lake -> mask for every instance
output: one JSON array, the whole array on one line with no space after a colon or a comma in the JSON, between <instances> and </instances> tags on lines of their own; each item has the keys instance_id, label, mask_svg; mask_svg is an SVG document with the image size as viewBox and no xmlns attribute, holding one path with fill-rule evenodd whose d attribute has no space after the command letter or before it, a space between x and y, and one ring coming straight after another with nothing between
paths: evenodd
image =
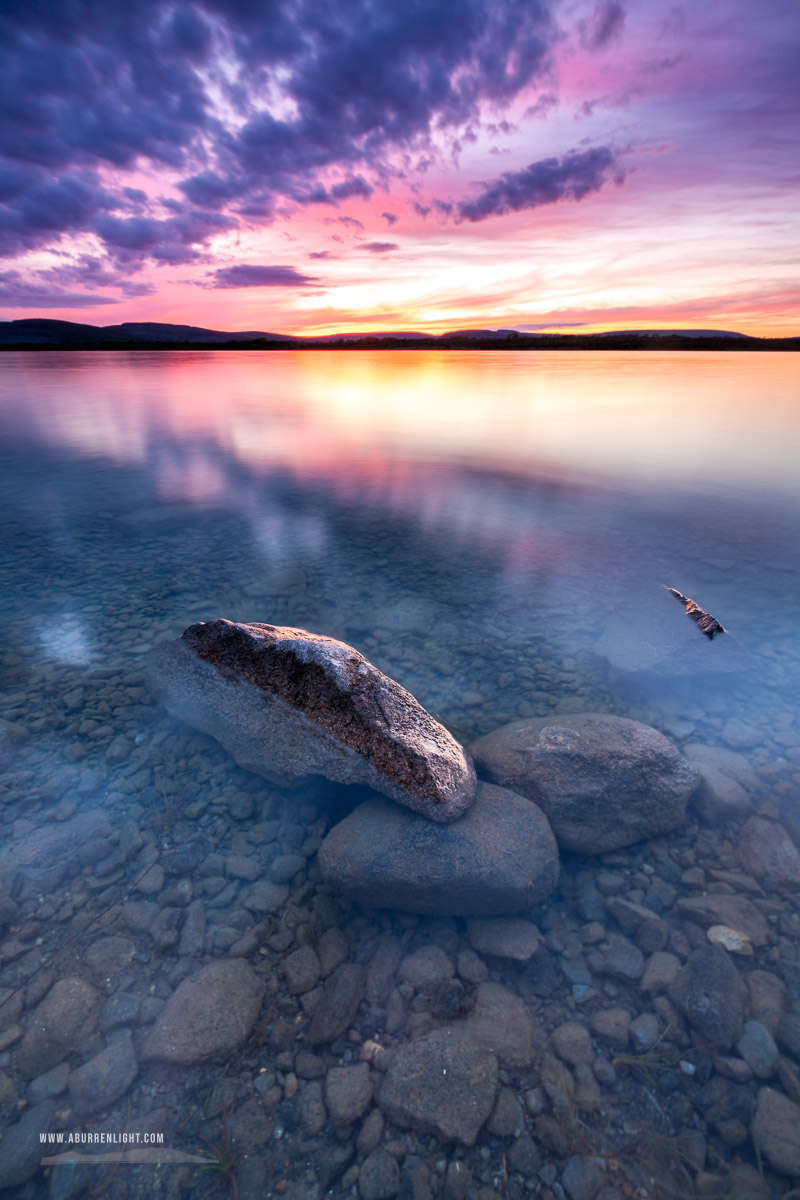
<instances>
[{"instance_id":1,"label":"lake","mask_svg":"<svg viewBox=\"0 0 800 1200\"><path fill-rule=\"evenodd\" d=\"M362 1196L414 1195L487 1200L489 1196L683 1196L729 1186L782 1196L800 1170L751 1127L800 1132L800 971L794 838L800 846L800 354L717 352L356 351L5 353L0 360L0 570L4 636L0 659L0 937L0 1109L23 1163L0 1160L0 1180L27 1196L119 1195ZM346 641L406 688L465 744L511 721L602 712L654 727L703 771L705 794L676 831L599 856L564 852L558 888L523 917L538 928L541 948L524 958L484 951L463 920L353 907L322 885L315 854L330 825L347 810L347 789L320 784L286 792L243 770L210 738L194 733L154 703L145 684L145 658L154 644L215 617L302 627ZM467 1023L483 1003L534 1048L499 1056L498 1101L477 1138L448 1139L430 1115L395 1122L377 1102L394 1054L451 1021ZM218 960L244 962L267 994L254 1026L227 1051L161 1059L146 1048L181 986L185 997L199 971ZM722 1007L739 1030L716 1041L694 1021L675 981L718 925L745 936L730 954L737 995ZM58 1131L158 1131L176 1154L134 1165L36 1164L39 1125ZM674 607L701 647L691 668L672 669L660 653L659 603L666 585L693 599L728 631L709 641ZM341 963L363 965L367 981L358 1014L330 1044L310 1045L307 1025ZM718 646L735 649L733 669L719 669ZM202 1154L216 1155L216 1172L201 1173Z\"/></svg>"}]
</instances>

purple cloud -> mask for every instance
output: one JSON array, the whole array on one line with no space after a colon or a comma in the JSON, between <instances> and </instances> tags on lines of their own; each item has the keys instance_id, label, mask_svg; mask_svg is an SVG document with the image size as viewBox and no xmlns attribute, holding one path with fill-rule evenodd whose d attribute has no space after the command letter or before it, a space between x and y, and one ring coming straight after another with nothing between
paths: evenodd
<instances>
[{"instance_id":1,"label":"purple cloud","mask_svg":"<svg viewBox=\"0 0 800 1200\"><path fill-rule=\"evenodd\" d=\"M434 131L456 130L478 116L482 102L504 103L518 94L546 69L558 33L546 0L429 0L423 7L403 0L334 0L273 0L268 7L251 0L142 0L133 5L83 0L54 0L50 3L11 3L0 9L0 254L15 255L78 233L93 233L103 239L112 262L186 263L218 231L210 217L224 214L230 229L241 218L263 224L286 204L337 203L352 197L367 198L394 174L393 154L423 149ZM102 181L105 168L147 170L150 165L176 171L184 200L169 202L171 216L196 224L204 212L206 232L193 239L165 215L165 204L135 189ZM262 99L271 90L286 103L264 112Z\"/></svg>"},{"instance_id":2,"label":"purple cloud","mask_svg":"<svg viewBox=\"0 0 800 1200\"><path fill-rule=\"evenodd\" d=\"M92 308L119 303L116 299L98 294L66 292L57 288L49 288L25 281L17 270L0 272L0 308Z\"/></svg>"},{"instance_id":3,"label":"purple cloud","mask_svg":"<svg viewBox=\"0 0 800 1200\"><path fill-rule=\"evenodd\" d=\"M213 272L211 287L216 288L298 286L312 285L320 282L314 277L303 275L291 266L273 265L256 265L240 264L229 267L220 268Z\"/></svg>"},{"instance_id":4,"label":"purple cloud","mask_svg":"<svg viewBox=\"0 0 800 1200\"><path fill-rule=\"evenodd\" d=\"M599 0L588 20L581 21L578 26L581 44L587 49L594 51L602 50L621 33L626 17L625 7L616 0Z\"/></svg>"},{"instance_id":5,"label":"purple cloud","mask_svg":"<svg viewBox=\"0 0 800 1200\"><path fill-rule=\"evenodd\" d=\"M385 253L399 249L398 244L389 242L371 241L362 243L362 248L372 253Z\"/></svg>"},{"instance_id":6,"label":"purple cloud","mask_svg":"<svg viewBox=\"0 0 800 1200\"><path fill-rule=\"evenodd\" d=\"M564 200L580 200L590 193L598 191L611 179L621 181L624 176L615 152L609 147L599 147L583 151L574 151L562 157L539 160L518 171L508 172L484 185L482 192L474 199L460 202L456 207L458 221L478 222L492 216L527 210Z\"/></svg>"},{"instance_id":7,"label":"purple cloud","mask_svg":"<svg viewBox=\"0 0 800 1200\"><path fill-rule=\"evenodd\" d=\"M388 226L392 226L399 220L398 215L388 211L385 211L380 214L386 221Z\"/></svg>"}]
</instances>

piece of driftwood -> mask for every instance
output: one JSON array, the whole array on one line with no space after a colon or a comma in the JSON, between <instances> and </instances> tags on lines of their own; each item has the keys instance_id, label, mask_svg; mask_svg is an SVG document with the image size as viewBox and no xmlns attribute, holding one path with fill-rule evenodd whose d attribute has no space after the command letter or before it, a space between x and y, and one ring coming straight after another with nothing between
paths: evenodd
<instances>
[{"instance_id":1,"label":"piece of driftwood","mask_svg":"<svg viewBox=\"0 0 800 1200\"><path fill-rule=\"evenodd\" d=\"M672 594L684 607L688 616L695 622L701 632L711 640L716 634L727 632L720 622L700 608L695 602L676 589L664 585L666 590Z\"/></svg>"}]
</instances>

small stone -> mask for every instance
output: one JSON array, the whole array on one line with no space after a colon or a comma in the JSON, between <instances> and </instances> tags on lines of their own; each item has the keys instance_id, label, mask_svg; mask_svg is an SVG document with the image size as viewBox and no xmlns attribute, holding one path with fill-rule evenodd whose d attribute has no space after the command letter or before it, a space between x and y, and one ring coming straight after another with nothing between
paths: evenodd
<instances>
[{"instance_id":1,"label":"small stone","mask_svg":"<svg viewBox=\"0 0 800 1200\"><path fill-rule=\"evenodd\" d=\"M262 1003L264 988L251 966L241 959L228 959L212 963L183 981L172 996L144 1042L142 1054L144 1059L183 1063L202 1062L229 1053L245 1040L254 1024Z\"/></svg>"},{"instance_id":2,"label":"small stone","mask_svg":"<svg viewBox=\"0 0 800 1200\"><path fill-rule=\"evenodd\" d=\"M680 960L674 954L664 951L657 951L650 956L639 984L640 991L657 995L666 992L674 980L681 966Z\"/></svg>"},{"instance_id":3,"label":"small stone","mask_svg":"<svg viewBox=\"0 0 800 1200\"><path fill-rule=\"evenodd\" d=\"M138 1017L141 1006L141 999L138 995L122 992L115 992L106 1002L100 1013L98 1023L101 1030L107 1030L122 1025L128 1025L134 1023Z\"/></svg>"},{"instance_id":4,"label":"small stone","mask_svg":"<svg viewBox=\"0 0 800 1200\"><path fill-rule=\"evenodd\" d=\"M586 1027L578 1022L570 1021L563 1024L554 1029L551 1035L551 1040L556 1053L566 1062L573 1066L591 1062L594 1056L590 1035Z\"/></svg>"},{"instance_id":5,"label":"small stone","mask_svg":"<svg viewBox=\"0 0 800 1200\"><path fill-rule=\"evenodd\" d=\"M469 1031L463 1028L444 1028L429 1033L412 1042L403 1043L397 1050L389 1066L379 1097L380 1106L389 1120L468 1147L473 1145L481 1128L493 1110L499 1069L494 1054L483 1048Z\"/></svg>"},{"instance_id":6,"label":"small stone","mask_svg":"<svg viewBox=\"0 0 800 1200\"><path fill-rule=\"evenodd\" d=\"M707 939L713 944L719 944L730 952L746 956L752 956L754 952L751 940L747 934L724 925L712 925L707 930Z\"/></svg>"},{"instance_id":7,"label":"small stone","mask_svg":"<svg viewBox=\"0 0 800 1200\"><path fill-rule=\"evenodd\" d=\"M329 1114L335 1125L347 1125L360 1118L367 1111L372 1099L372 1085L369 1068L366 1063L360 1063L354 1066L330 1068L325 1079L325 1102Z\"/></svg>"},{"instance_id":8,"label":"small stone","mask_svg":"<svg viewBox=\"0 0 800 1200\"><path fill-rule=\"evenodd\" d=\"M525 1117L521 1106L514 1092L509 1087L499 1087L497 1097L494 1108L487 1124L488 1131L495 1136L504 1138L517 1137L524 1129Z\"/></svg>"},{"instance_id":9,"label":"small stone","mask_svg":"<svg viewBox=\"0 0 800 1200\"><path fill-rule=\"evenodd\" d=\"M591 1028L596 1037L616 1050L625 1050L629 1042L631 1017L628 1011L622 1008L617 1007L609 1009L600 1009L594 1012L590 1020Z\"/></svg>"},{"instance_id":10,"label":"small stone","mask_svg":"<svg viewBox=\"0 0 800 1200\"><path fill-rule=\"evenodd\" d=\"M774 1037L786 1007L787 988L780 978L771 972L756 969L748 972L745 979L750 996L750 1016L761 1023Z\"/></svg>"},{"instance_id":11,"label":"small stone","mask_svg":"<svg viewBox=\"0 0 800 1200\"><path fill-rule=\"evenodd\" d=\"M766 1028L759 1021L749 1020L744 1023L742 1035L736 1044L739 1053L759 1079L767 1079L774 1074L779 1058L779 1052L774 1040Z\"/></svg>"},{"instance_id":12,"label":"small stone","mask_svg":"<svg viewBox=\"0 0 800 1200\"><path fill-rule=\"evenodd\" d=\"M429 992L452 977L455 973L453 963L439 946L432 944L420 948L403 958L399 966L398 974L402 980L411 984L416 990Z\"/></svg>"},{"instance_id":13,"label":"small stone","mask_svg":"<svg viewBox=\"0 0 800 1200\"><path fill-rule=\"evenodd\" d=\"M640 979L644 971L645 962L642 952L634 944L623 938L619 938L605 957L602 968L605 973L625 982L635 982Z\"/></svg>"},{"instance_id":14,"label":"small stone","mask_svg":"<svg viewBox=\"0 0 800 1200\"><path fill-rule=\"evenodd\" d=\"M297 1102L297 1109L303 1131L309 1137L313 1137L321 1133L327 1122L328 1116L323 1097L323 1082L319 1079L314 1079L300 1085Z\"/></svg>"},{"instance_id":15,"label":"small stone","mask_svg":"<svg viewBox=\"0 0 800 1200\"><path fill-rule=\"evenodd\" d=\"M646 1053L654 1048L659 1042L663 1035L661 1025L657 1016L652 1013L642 1013L630 1023L630 1035L637 1053Z\"/></svg>"},{"instance_id":16,"label":"small stone","mask_svg":"<svg viewBox=\"0 0 800 1200\"><path fill-rule=\"evenodd\" d=\"M777 884L793 889L800 887L800 852L782 826L773 821L755 816L746 822L741 829L738 850L739 861L747 872L759 879L767 879Z\"/></svg>"},{"instance_id":17,"label":"small stone","mask_svg":"<svg viewBox=\"0 0 800 1200\"><path fill-rule=\"evenodd\" d=\"M489 974L488 967L470 947L459 951L457 958L457 970L460 977L467 983L479 983L488 979Z\"/></svg>"},{"instance_id":18,"label":"small stone","mask_svg":"<svg viewBox=\"0 0 800 1200\"><path fill-rule=\"evenodd\" d=\"M268 876L274 883L281 884L290 882L306 865L305 859L301 855L295 854L284 854L276 857L269 866Z\"/></svg>"},{"instance_id":19,"label":"small stone","mask_svg":"<svg viewBox=\"0 0 800 1200\"><path fill-rule=\"evenodd\" d=\"M467 936L474 949L479 953L524 962L530 959L541 944L541 936L538 929L532 922L519 918L473 918L467 922Z\"/></svg>"},{"instance_id":20,"label":"small stone","mask_svg":"<svg viewBox=\"0 0 800 1200\"><path fill-rule=\"evenodd\" d=\"M753 1124L753 1135L761 1153L775 1170L793 1177L800 1177L800 1108L783 1094L768 1087L763 1087L759 1089L756 1112Z\"/></svg>"},{"instance_id":21,"label":"small stone","mask_svg":"<svg viewBox=\"0 0 800 1200\"><path fill-rule=\"evenodd\" d=\"M713 1048L729 1049L742 1033L744 1005L744 987L725 950L720 945L709 945L694 952L678 973L669 990L669 997Z\"/></svg>"},{"instance_id":22,"label":"small stone","mask_svg":"<svg viewBox=\"0 0 800 1200\"><path fill-rule=\"evenodd\" d=\"M181 957L199 957L203 952L205 945L206 915L204 902L199 898L192 901L186 909L185 915L178 942L178 952Z\"/></svg>"},{"instance_id":23,"label":"small stone","mask_svg":"<svg viewBox=\"0 0 800 1200\"><path fill-rule=\"evenodd\" d=\"M244 854L230 853L225 860L225 867L227 875L232 878L245 880L251 882L255 881L261 873L261 867L255 858Z\"/></svg>"},{"instance_id":24,"label":"small stone","mask_svg":"<svg viewBox=\"0 0 800 1200\"><path fill-rule=\"evenodd\" d=\"M344 963L335 970L325 982L322 998L312 1018L309 1033L310 1043L316 1045L333 1041L348 1029L355 1016L364 993L365 983L365 970L360 964Z\"/></svg>"},{"instance_id":25,"label":"small stone","mask_svg":"<svg viewBox=\"0 0 800 1200\"><path fill-rule=\"evenodd\" d=\"M399 1194L401 1185L399 1165L396 1160L384 1149L380 1147L370 1153L361 1167L358 1180L358 1191L360 1200L391 1200Z\"/></svg>"},{"instance_id":26,"label":"small stone","mask_svg":"<svg viewBox=\"0 0 800 1200\"><path fill-rule=\"evenodd\" d=\"M691 800L692 807L705 822L714 828L729 820L740 820L748 815L752 809L750 797L744 787L733 778L709 764L698 762L697 766L701 776L701 783Z\"/></svg>"},{"instance_id":27,"label":"small stone","mask_svg":"<svg viewBox=\"0 0 800 1200\"><path fill-rule=\"evenodd\" d=\"M541 1052L543 1045L543 1036L528 1012L521 998L499 983L486 982L478 985L475 991L475 1005L465 1021L465 1026L479 1043L496 1056L501 1066L514 1070L528 1067Z\"/></svg>"},{"instance_id":28,"label":"small stone","mask_svg":"<svg viewBox=\"0 0 800 1200\"><path fill-rule=\"evenodd\" d=\"M85 956L87 965L91 971L100 976L114 976L120 974L131 962L136 951L136 945L128 939L114 936L97 939L88 949Z\"/></svg>"},{"instance_id":29,"label":"small stone","mask_svg":"<svg viewBox=\"0 0 800 1200\"><path fill-rule=\"evenodd\" d=\"M337 926L324 931L320 937L316 948L322 977L327 978L339 965L347 960L350 948L349 942L344 932ZM368 976L367 990L369 999L369 980Z\"/></svg>"},{"instance_id":30,"label":"small stone","mask_svg":"<svg viewBox=\"0 0 800 1200\"><path fill-rule=\"evenodd\" d=\"M65 1061L50 1071L36 1078L29 1083L27 1091L27 1099L32 1105L44 1100L54 1099L66 1092L69 1073L69 1065Z\"/></svg>"},{"instance_id":31,"label":"small stone","mask_svg":"<svg viewBox=\"0 0 800 1200\"><path fill-rule=\"evenodd\" d=\"M735 751L753 749L762 743L762 736L755 727L737 718L731 718L725 724L722 731L722 740L729 747Z\"/></svg>"},{"instance_id":32,"label":"small stone","mask_svg":"<svg viewBox=\"0 0 800 1200\"><path fill-rule=\"evenodd\" d=\"M562 1184L571 1200L593 1200L606 1182L605 1164L603 1159L574 1155L568 1160L562 1175Z\"/></svg>"},{"instance_id":33,"label":"small stone","mask_svg":"<svg viewBox=\"0 0 800 1200\"><path fill-rule=\"evenodd\" d=\"M123 1037L112 1042L100 1053L70 1074L68 1083L72 1106L77 1115L84 1116L98 1112L110 1106L126 1092L138 1073L138 1066L130 1037Z\"/></svg>"},{"instance_id":34,"label":"small stone","mask_svg":"<svg viewBox=\"0 0 800 1200\"><path fill-rule=\"evenodd\" d=\"M91 986L78 977L67 977L57 981L33 1013L23 1039L16 1052L17 1067L25 1076L34 1077L46 1072L66 1058L73 1048L76 1040L90 1035L94 1030L100 1005L97 994Z\"/></svg>"},{"instance_id":35,"label":"small stone","mask_svg":"<svg viewBox=\"0 0 800 1200\"><path fill-rule=\"evenodd\" d=\"M45 1150L40 1140L41 1135L47 1133L53 1116L53 1101L43 1100L25 1112L19 1121L5 1128L0 1146L0 1190L16 1187L30 1179L37 1171Z\"/></svg>"},{"instance_id":36,"label":"small stone","mask_svg":"<svg viewBox=\"0 0 800 1200\"><path fill-rule=\"evenodd\" d=\"M320 979L321 971L318 956L312 947L305 945L300 947L286 958L282 964L282 968L289 992L293 995L299 995L309 991L316 986Z\"/></svg>"},{"instance_id":37,"label":"small stone","mask_svg":"<svg viewBox=\"0 0 800 1200\"><path fill-rule=\"evenodd\" d=\"M356 1149L359 1154L367 1156L373 1152L379 1145L383 1135L385 1124L380 1108L374 1107L367 1115L356 1140Z\"/></svg>"},{"instance_id":38,"label":"small stone","mask_svg":"<svg viewBox=\"0 0 800 1200\"><path fill-rule=\"evenodd\" d=\"M287 886L278 884L268 880L261 880L246 891L242 897L241 904L260 915L279 911L288 900L289 890Z\"/></svg>"},{"instance_id":39,"label":"small stone","mask_svg":"<svg viewBox=\"0 0 800 1200\"><path fill-rule=\"evenodd\" d=\"M145 895L155 895L164 888L165 874L163 869L158 863L154 863L149 869L138 881L136 886L136 890Z\"/></svg>"}]
</instances>

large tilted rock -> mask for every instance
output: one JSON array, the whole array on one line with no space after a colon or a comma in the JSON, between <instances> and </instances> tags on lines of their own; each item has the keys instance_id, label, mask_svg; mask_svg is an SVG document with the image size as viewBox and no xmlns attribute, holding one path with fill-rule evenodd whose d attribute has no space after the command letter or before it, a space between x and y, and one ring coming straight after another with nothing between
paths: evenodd
<instances>
[{"instance_id":1,"label":"large tilted rock","mask_svg":"<svg viewBox=\"0 0 800 1200\"><path fill-rule=\"evenodd\" d=\"M556 885L559 870L558 849L547 819L536 805L507 790L481 783L474 804L457 822L438 826L418 815L376 797L361 804L329 832L317 855L325 882L360 903L375 907L390 907L418 913L467 916L518 912L543 899Z\"/></svg>"},{"instance_id":2,"label":"large tilted rock","mask_svg":"<svg viewBox=\"0 0 800 1200\"><path fill-rule=\"evenodd\" d=\"M237 624L222 619L189 627L180 638L156 647L149 660L150 687L172 713L219 740L241 766L281 785L314 774L342 783L367 785L438 822L453 821L472 804L477 785L474 769L457 741L407 692L346 643L302 630L255 623Z\"/></svg>"},{"instance_id":3,"label":"large tilted rock","mask_svg":"<svg viewBox=\"0 0 800 1200\"><path fill-rule=\"evenodd\" d=\"M510 723L476 741L469 748L480 773L497 785L507 787L535 802L547 815L560 848L586 853L602 853L676 829L685 819L687 801L701 780L697 771L660 732L636 721L606 714L584 714L532 719Z\"/></svg>"}]
</instances>

